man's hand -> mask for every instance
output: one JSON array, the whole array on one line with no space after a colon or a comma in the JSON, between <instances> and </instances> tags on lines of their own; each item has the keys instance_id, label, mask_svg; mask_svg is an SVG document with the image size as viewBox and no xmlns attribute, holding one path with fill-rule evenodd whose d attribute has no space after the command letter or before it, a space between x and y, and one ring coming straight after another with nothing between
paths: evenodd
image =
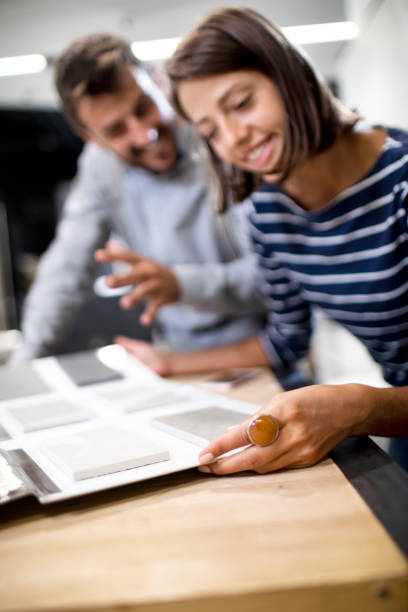
<instances>
[{"instance_id":1,"label":"man's hand","mask_svg":"<svg viewBox=\"0 0 408 612\"><path fill-rule=\"evenodd\" d=\"M164 305L175 302L179 299L180 289L178 279L169 267L162 265L151 259L133 252L112 241L108 241L103 249L96 250L94 255L97 262L104 263L121 262L129 265L128 270L119 274L106 276L106 282L108 286L114 288L126 285L135 285L134 289L120 299L120 303L123 308L128 309L143 301L148 302L140 318L140 322L144 325L149 325L153 322L159 308Z\"/></svg>"},{"instance_id":2,"label":"man's hand","mask_svg":"<svg viewBox=\"0 0 408 612\"><path fill-rule=\"evenodd\" d=\"M163 353L158 350L150 343L129 338L125 336L117 336L114 340L116 344L121 346L138 359L158 374L162 376L166 376L170 373L168 364L166 360L166 353Z\"/></svg>"}]
</instances>

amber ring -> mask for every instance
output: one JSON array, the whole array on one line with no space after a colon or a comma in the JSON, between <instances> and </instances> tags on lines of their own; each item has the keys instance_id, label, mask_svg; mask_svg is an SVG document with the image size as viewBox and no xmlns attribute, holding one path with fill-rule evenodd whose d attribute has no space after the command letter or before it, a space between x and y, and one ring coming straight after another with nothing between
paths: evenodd
<instances>
[{"instance_id":1,"label":"amber ring","mask_svg":"<svg viewBox=\"0 0 408 612\"><path fill-rule=\"evenodd\" d=\"M266 446L271 444L276 441L279 435L280 428L277 419L271 415L257 415L247 424L247 435L250 443L256 446Z\"/></svg>"}]
</instances>

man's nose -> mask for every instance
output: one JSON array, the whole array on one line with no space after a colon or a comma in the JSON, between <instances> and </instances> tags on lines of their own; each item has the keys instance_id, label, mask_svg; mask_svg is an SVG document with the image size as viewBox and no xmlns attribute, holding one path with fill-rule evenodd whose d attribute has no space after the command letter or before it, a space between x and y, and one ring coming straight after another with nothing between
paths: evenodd
<instances>
[{"instance_id":1,"label":"man's nose","mask_svg":"<svg viewBox=\"0 0 408 612\"><path fill-rule=\"evenodd\" d=\"M142 120L135 117L130 117L128 121L128 125L129 135L131 139L134 146L140 148L145 147L153 141L157 139L157 131L152 125L147 122Z\"/></svg>"}]
</instances>

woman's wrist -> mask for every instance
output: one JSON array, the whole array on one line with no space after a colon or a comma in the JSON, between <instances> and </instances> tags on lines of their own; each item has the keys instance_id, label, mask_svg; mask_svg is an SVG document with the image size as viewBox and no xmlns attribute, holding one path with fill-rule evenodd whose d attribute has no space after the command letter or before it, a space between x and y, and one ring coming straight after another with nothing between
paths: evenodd
<instances>
[{"instance_id":1,"label":"woman's wrist","mask_svg":"<svg viewBox=\"0 0 408 612\"><path fill-rule=\"evenodd\" d=\"M345 386L350 396L346 403L345 409L348 413L349 421L349 436L355 436L368 434L375 420L376 404L377 402L374 388L366 385L355 383L350 383Z\"/></svg>"},{"instance_id":2,"label":"woman's wrist","mask_svg":"<svg viewBox=\"0 0 408 612\"><path fill-rule=\"evenodd\" d=\"M162 360L162 369L161 374L164 376L198 373L234 367L261 367L270 365L269 361L257 337L253 336L236 343L229 344L196 351L186 352L170 352L161 354Z\"/></svg>"},{"instance_id":3,"label":"woman's wrist","mask_svg":"<svg viewBox=\"0 0 408 612\"><path fill-rule=\"evenodd\" d=\"M352 396L350 403L351 408L350 412L352 419L349 436L363 435L396 436L408 436L408 387L394 388L390 387L378 388L360 384L349 384L347 387Z\"/></svg>"}]
</instances>

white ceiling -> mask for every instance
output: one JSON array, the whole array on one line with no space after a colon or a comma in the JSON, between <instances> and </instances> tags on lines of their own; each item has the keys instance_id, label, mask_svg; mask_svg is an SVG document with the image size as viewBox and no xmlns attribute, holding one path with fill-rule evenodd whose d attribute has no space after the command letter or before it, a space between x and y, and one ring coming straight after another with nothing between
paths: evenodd
<instances>
[{"instance_id":1,"label":"white ceiling","mask_svg":"<svg viewBox=\"0 0 408 612\"><path fill-rule=\"evenodd\" d=\"M242 5L257 10L279 25L284 26L346 20L344 0L247 0L242 3L214 0L0 0L0 57L33 53L42 53L52 57L60 53L75 37L95 31L111 31L121 35L131 41L180 36L187 32L204 12L227 5ZM56 103L51 70L44 73L17 77L4 77L0 79L0 105L16 104L47 105ZM318 45L309 45L306 49L313 61L326 76L334 76L336 55L342 43L325 43Z\"/></svg>"}]
</instances>

